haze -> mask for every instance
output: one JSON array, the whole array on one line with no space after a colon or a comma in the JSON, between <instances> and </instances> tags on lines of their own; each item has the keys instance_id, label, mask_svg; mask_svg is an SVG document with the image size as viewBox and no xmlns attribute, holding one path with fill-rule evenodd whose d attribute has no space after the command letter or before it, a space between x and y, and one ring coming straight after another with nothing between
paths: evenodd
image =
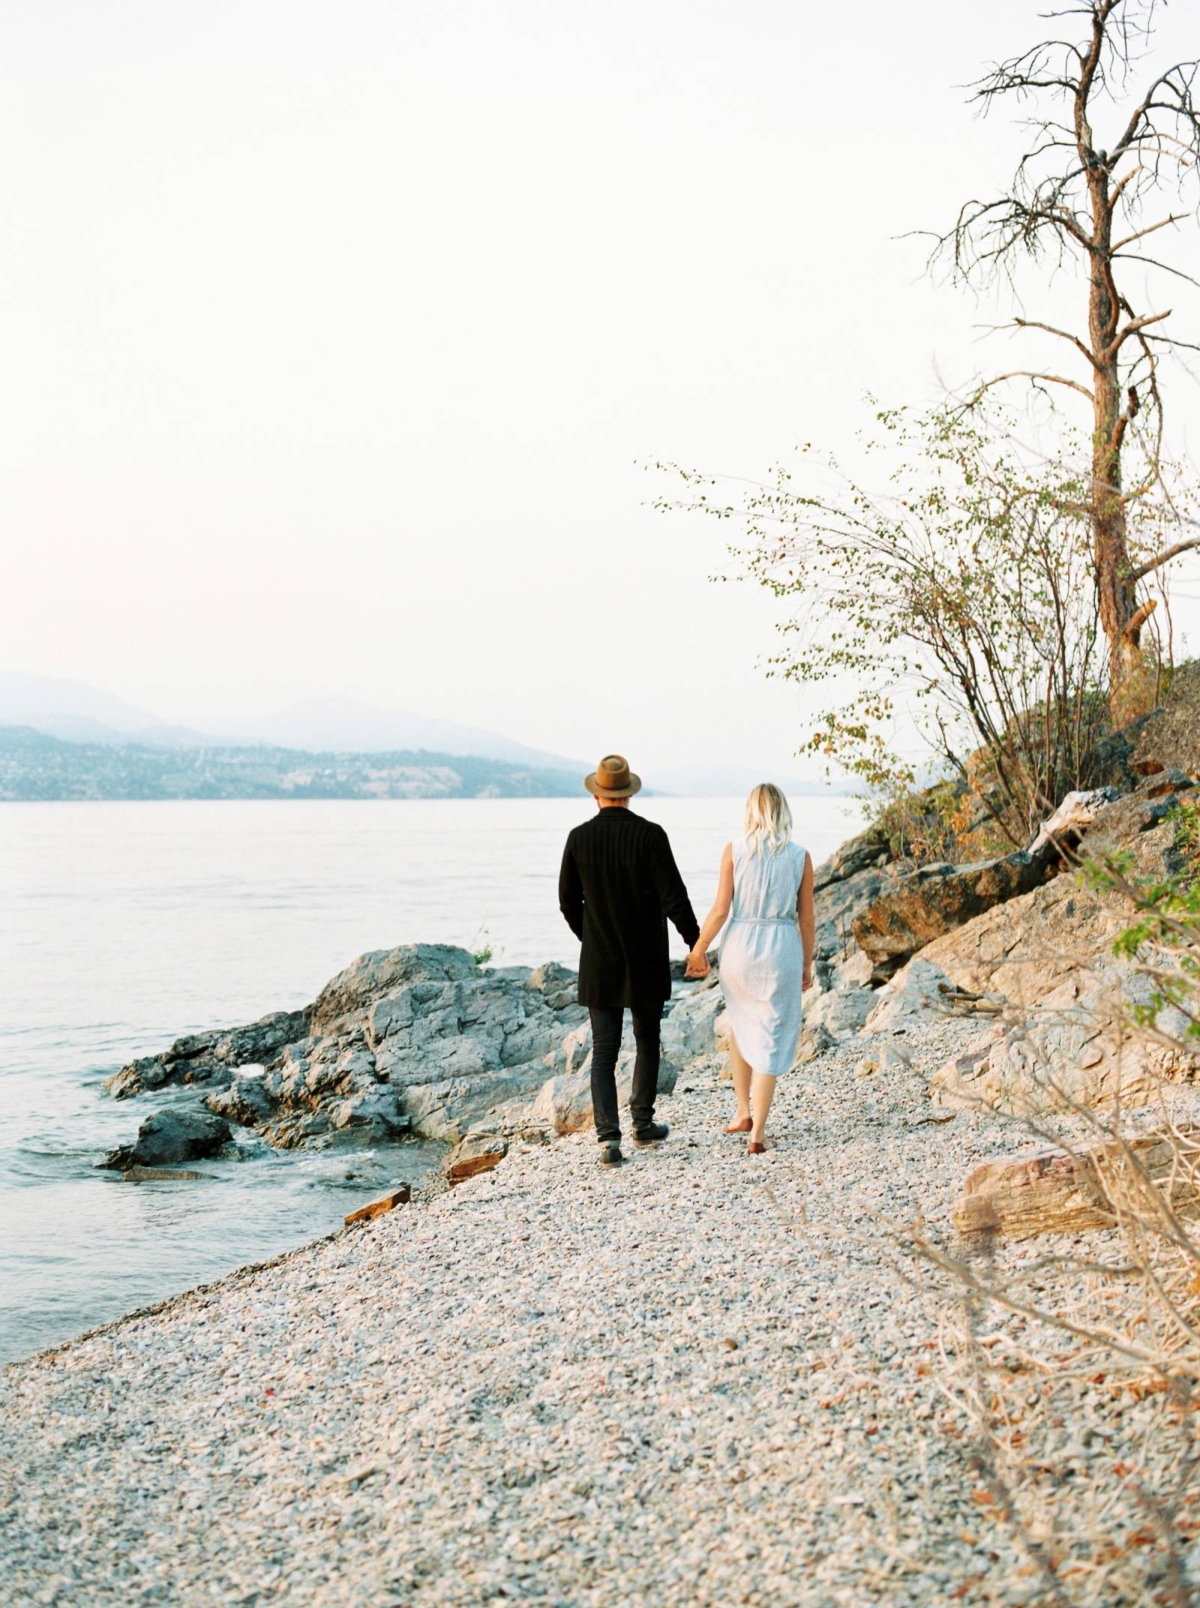
<instances>
[{"instance_id":1,"label":"haze","mask_svg":"<svg viewBox=\"0 0 1200 1608\"><path fill-rule=\"evenodd\" d=\"M986 62L1040 38L1036 5L740 3L418 3L48 4L7 8L0 56L4 215L0 518L8 551L1 668L80 679L177 721L215 727L303 697L346 696L494 729L556 754L626 749L642 770L714 759L791 771L807 692L765 682L755 661L772 651L773 605L749 587L712 586L728 531L648 509L660 483L634 463L659 457L750 476L803 440L843 449L865 417L862 393L921 404L997 358L997 337L981 352L977 326L995 312L923 277L924 247L903 232L946 225L965 196L988 190L1011 170L1021 134L1007 120L975 121L961 88ZM1189 450L1197 423L1196 386L1180 377L1172 388L1175 449ZM1196 55L1195 18L1183 7L1162 14L1162 54ZM1197 636L1194 563L1177 623Z\"/></svg>"}]
</instances>

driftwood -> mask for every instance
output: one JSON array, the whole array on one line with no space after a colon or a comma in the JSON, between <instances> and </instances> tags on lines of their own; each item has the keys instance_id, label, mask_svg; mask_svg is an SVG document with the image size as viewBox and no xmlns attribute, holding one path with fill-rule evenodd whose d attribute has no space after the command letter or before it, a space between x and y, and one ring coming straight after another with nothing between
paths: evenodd
<instances>
[{"instance_id":1,"label":"driftwood","mask_svg":"<svg viewBox=\"0 0 1200 1608\"><path fill-rule=\"evenodd\" d=\"M399 1205L408 1203L411 1199L411 1186L407 1183L403 1183L395 1190L345 1216L344 1221L347 1226L357 1222L370 1220L386 1213Z\"/></svg>"},{"instance_id":2,"label":"driftwood","mask_svg":"<svg viewBox=\"0 0 1200 1608\"><path fill-rule=\"evenodd\" d=\"M1200 1201L1200 1128L1164 1130L1074 1153L1052 1148L984 1162L966 1177L962 1196L950 1214L956 1231L967 1236L996 1235L1021 1240L1045 1233L1073 1233L1115 1225L1126 1212L1158 1217L1195 1208Z\"/></svg>"}]
</instances>

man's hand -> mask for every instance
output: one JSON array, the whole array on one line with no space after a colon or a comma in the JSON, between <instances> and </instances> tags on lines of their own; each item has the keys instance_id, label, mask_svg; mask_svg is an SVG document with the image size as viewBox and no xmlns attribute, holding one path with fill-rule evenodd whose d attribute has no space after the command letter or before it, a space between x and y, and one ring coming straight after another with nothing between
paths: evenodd
<instances>
[{"instance_id":1,"label":"man's hand","mask_svg":"<svg viewBox=\"0 0 1200 1608\"><path fill-rule=\"evenodd\" d=\"M707 976L711 969L706 955L698 949L693 949L688 954L685 972L685 976L690 979L699 979Z\"/></svg>"}]
</instances>

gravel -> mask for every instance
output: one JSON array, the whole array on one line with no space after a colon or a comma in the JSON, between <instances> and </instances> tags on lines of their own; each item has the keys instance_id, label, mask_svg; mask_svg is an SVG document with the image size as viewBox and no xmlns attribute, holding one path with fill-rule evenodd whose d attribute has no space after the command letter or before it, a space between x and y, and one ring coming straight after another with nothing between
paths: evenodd
<instances>
[{"instance_id":1,"label":"gravel","mask_svg":"<svg viewBox=\"0 0 1200 1608\"><path fill-rule=\"evenodd\" d=\"M941 1377L937 1291L918 1277L905 1281L877 1231L875 1215L941 1224L963 1176L977 1160L1017 1143L1010 1129L975 1113L933 1122L924 1076L979 1031L953 1020L909 1030L913 1064L855 1076L871 1040L856 1038L782 1081L772 1115L774 1149L757 1159L720 1130L733 1108L715 1057L690 1067L658 1113L672 1124L670 1141L602 1171L590 1136L513 1147L497 1170L8 1368L0 1395L0 1600L7 1604L317 1604L375 1608L517 1602L575 1608L1032 1602L1030 1572L1000 1527L981 1527L966 1408Z\"/></svg>"}]
</instances>

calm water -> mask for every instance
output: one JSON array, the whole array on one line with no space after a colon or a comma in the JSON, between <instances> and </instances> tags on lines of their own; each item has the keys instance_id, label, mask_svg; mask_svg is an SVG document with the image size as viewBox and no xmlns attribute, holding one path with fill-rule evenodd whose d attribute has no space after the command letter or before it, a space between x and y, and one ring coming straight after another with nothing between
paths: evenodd
<instances>
[{"instance_id":1,"label":"calm water","mask_svg":"<svg viewBox=\"0 0 1200 1608\"><path fill-rule=\"evenodd\" d=\"M0 1361L15 1358L131 1309L327 1232L354 1206L394 1179L415 1178L439 1160L435 1147L416 1143L364 1152L274 1154L250 1138L238 1143L238 1158L197 1164L201 1180L132 1184L92 1166L103 1151L131 1137L156 1101L112 1102L100 1087L110 1070L191 1030L240 1022L310 1000L331 975L363 951L419 940L493 948L497 963L577 962L577 952L556 906L557 867L564 831L587 814L586 800L4 804L0 815ZM713 896L719 848L737 826L737 801L647 799L638 808L667 826L700 918ZM849 799L797 799L797 834L818 860L856 828L856 808Z\"/></svg>"}]
</instances>

